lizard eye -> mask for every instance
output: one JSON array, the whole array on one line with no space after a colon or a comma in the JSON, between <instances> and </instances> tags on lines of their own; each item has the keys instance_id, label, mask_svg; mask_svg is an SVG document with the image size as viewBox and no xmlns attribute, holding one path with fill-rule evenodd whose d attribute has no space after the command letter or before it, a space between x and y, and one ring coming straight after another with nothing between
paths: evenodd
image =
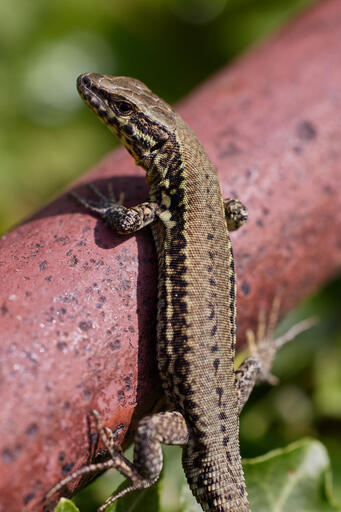
<instances>
[{"instance_id":1,"label":"lizard eye","mask_svg":"<svg viewBox=\"0 0 341 512\"><path fill-rule=\"evenodd\" d=\"M132 106L129 102L124 101L120 101L115 104L115 105L119 113L124 115L128 114L132 111L133 107Z\"/></svg>"}]
</instances>

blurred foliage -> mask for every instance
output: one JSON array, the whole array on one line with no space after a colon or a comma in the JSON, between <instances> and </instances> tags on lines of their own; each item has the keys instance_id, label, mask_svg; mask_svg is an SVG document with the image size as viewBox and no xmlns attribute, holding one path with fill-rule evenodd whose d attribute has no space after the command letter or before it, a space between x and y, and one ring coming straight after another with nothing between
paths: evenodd
<instances>
[{"instance_id":1,"label":"blurred foliage","mask_svg":"<svg viewBox=\"0 0 341 512\"><path fill-rule=\"evenodd\" d=\"M62 188L99 160L117 142L83 105L76 92L75 81L78 74L87 71L134 76L145 81L156 93L173 103L211 74L253 44L269 34L314 1L310 0L150 0L49 0L0 0L0 107L2 115L0 130L0 232L8 229L60 192ZM341 349L340 303L341 281L335 281L293 313L282 329L298 320L316 314L321 318L318 326L281 350L274 371L281 379L279 387L260 386L255 390L241 417L241 447L243 456L255 457L305 436L317 437L328 449L333 471L335 496L341 501L341 375L340 371ZM163 511L172 512L179 510L179 498L182 479L179 448L165 447L165 475L161 500ZM77 496L76 501L83 512L91 511L105 500L122 479L114 472L108 472Z\"/></svg>"},{"instance_id":2,"label":"blurred foliage","mask_svg":"<svg viewBox=\"0 0 341 512\"><path fill-rule=\"evenodd\" d=\"M133 76L145 81L156 93L173 103L201 81L243 50L278 27L313 0L151 0L49 0L0 0L0 107L2 118L0 129L0 232L4 231L40 206L93 164L116 143L111 134L100 125L82 104L76 92L75 81L78 74L88 71Z\"/></svg>"},{"instance_id":3,"label":"blurred foliage","mask_svg":"<svg viewBox=\"0 0 341 512\"><path fill-rule=\"evenodd\" d=\"M283 449L274 450L264 456L245 461L244 468L247 486L250 499L250 505L253 512L284 512L290 510L304 512L332 512L340 511L340 508L333 503L330 475L330 466L327 451L320 442L308 439L303 439Z\"/></svg>"}]
</instances>

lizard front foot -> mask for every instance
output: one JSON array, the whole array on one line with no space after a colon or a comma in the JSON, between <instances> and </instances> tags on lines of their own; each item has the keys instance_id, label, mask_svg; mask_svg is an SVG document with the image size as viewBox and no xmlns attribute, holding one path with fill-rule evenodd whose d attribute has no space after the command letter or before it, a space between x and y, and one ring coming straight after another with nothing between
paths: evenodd
<instances>
[{"instance_id":1,"label":"lizard front foot","mask_svg":"<svg viewBox=\"0 0 341 512\"><path fill-rule=\"evenodd\" d=\"M99 191L94 185L88 183L88 187L97 198L97 201L83 198L74 192L68 194L79 204L102 218L113 231L122 234L129 234L135 232L154 221L159 212L159 207L157 203L149 202L142 203L133 207L128 208L123 206L124 194L120 193L118 200L115 195L112 183L108 184L108 197Z\"/></svg>"},{"instance_id":2,"label":"lizard front foot","mask_svg":"<svg viewBox=\"0 0 341 512\"><path fill-rule=\"evenodd\" d=\"M121 192L117 200L114 190L113 184L109 182L108 189L108 195L103 194L96 186L90 183L91 184L87 184L87 188L97 197L97 201L92 200L84 198L79 195L73 191L69 192L69 196L73 199L79 204L89 210L103 217L107 213L108 209L117 208L121 208L124 200L124 193Z\"/></svg>"}]
</instances>

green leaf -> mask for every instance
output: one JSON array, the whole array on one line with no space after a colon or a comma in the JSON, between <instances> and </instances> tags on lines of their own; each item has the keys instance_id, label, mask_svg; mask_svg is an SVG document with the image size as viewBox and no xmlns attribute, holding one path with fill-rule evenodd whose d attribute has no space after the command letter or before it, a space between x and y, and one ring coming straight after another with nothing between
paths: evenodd
<instances>
[{"instance_id":1,"label":"green leaf","mask_svg":"<svg viewBox=\"0 0 341 512\"><path fill-rule=\"evenodd\" d=\"M156 512L160 512L160 496L162 484L162 475L157 483L148 488L127 493L127 494L111 505L106 510L106 512L136 512L141 511ZM114 496L128 486L127 482L125 482L119 486L113 494Z\"/></svg>"},{"instance_id":2,"label":"green leaf","mask_svg":"<svg viewBox=\"0 0 341 512\"><path fill-rule=\"evenodd\" d=\"M61 498L56 507L54 511L55 512L79 512L79 509L75 506L73 502L67 499L63 498Z\"/></svg>"},{"instance_id":3,"label":"green leaf","mask_svg":"<svg viewBox=\"0 0 341 512\"><path fill-rule=\"evenodd\" d=\"M329 512L341 509L332 503L331 492L331 478L329 458L326 449L319 441L305 439L292 444L285 448L272 451L263 456L243 461L247 487L252 512L284 512L289 511L312 512Z\"/></svg>"}]
</instances>

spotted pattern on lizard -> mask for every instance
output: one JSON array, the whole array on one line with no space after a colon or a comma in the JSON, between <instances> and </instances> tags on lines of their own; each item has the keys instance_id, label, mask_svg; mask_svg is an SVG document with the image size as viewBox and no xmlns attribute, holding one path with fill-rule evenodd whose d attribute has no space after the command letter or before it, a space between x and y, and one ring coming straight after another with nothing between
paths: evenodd
<instances>
[{"instance_id":1,"label":"spotted pattern on lizard","mask_svg":"<svg viewBox=\"0 0 341 512\"><path fill-rule=\"evenodd\" d=\"M103 510L116 499L132 489L148 487L156 481L162 468L162 453L160 443L183 445L183 467L192 492L204 510L215 512L239 511L246 512L249 508L239 449L239 403L243 398L242 374L238 385L234 368L236 329L236 281L233 256L228 231L238 228L247 219L247 211L237 199L222 199L216 171L199 141L187 125L174 110L139 81L131 78L86 73L78 78L78 90L82 98L97 115L119 138L139 165L145 169L149 192L149 201L128 209L111 194L108 198L95 189L97 201L85 200L73 194L79 203L102 217L112 229L120 233L131 233L151 224L158 260L157 358L159 371L169 411L144 418L140 422L135 435L134 463L130 463L115 446L109 430L102 427L98 413L94 412L98 430L111 456L102 468L115 467L130 480L131 486L106 502L99 510ZM50 491L49 496L78 475L102 469L99 464L83 468L66 478Z\"/></svg>"}]
</instances>

